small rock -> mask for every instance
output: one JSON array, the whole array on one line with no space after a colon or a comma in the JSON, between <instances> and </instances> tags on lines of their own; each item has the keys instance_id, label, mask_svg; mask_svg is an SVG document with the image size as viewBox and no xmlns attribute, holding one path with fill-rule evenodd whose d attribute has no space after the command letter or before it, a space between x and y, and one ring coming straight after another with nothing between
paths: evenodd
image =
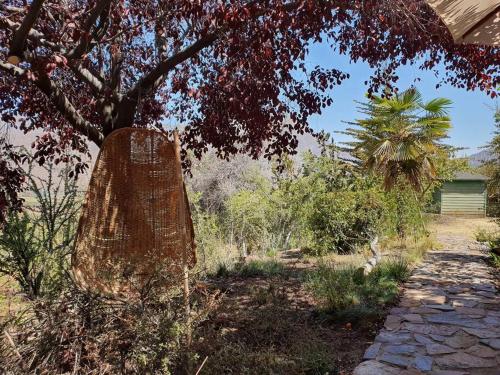
<instances>
[{"instance_id":1,"label":"small rock","mask_svg":"<svg viewBox=\"0 0 500 375\"><path fill-rule=\"evenodd\" d=\"M379 352L380 348L382 344L380 343L374 343L365 351L363 359L365 360L374 359L375 359Z\"/></svg>"},{"instance_id":2,"label":"small rock","mask_svg":"<svg viewBox=\"0 0 500 375\"><path fill-rule=\"evenodd\" d=\"M452 301L452 303L451 303L453 307L475 307L478 303L477 301L464 299L459 299Z\"/></svg>"},{"instance_id":3,"label":"small rock","mask_svg":"<svg viewBox=\"0 0 500 375\"><path fill-rule=\"evenodd\" d=\"M458 286L451 286L447 288L447 291L451 294L456 294L465 292L469 290L469 288L462 287Z\"/></svg>"}]
</instances>

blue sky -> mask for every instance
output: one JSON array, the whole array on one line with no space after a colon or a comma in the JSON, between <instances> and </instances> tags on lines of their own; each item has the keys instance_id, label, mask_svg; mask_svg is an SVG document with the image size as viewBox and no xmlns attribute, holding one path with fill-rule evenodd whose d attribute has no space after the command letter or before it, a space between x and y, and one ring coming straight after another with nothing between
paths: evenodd
<instances>
[{"instance_id":1,"label":"blue sky","mask_svg":"<svg viewBox=\"0 0 500 375\"><path fill-rule=\"evenodd\" d=\"M484 93L479 91L468 91L445 84L436 90L436 85L439 81L432 72L422 71L415 66L405 66L398 71L400 79L398 85L399 89L405 89L414 84L421 92L424 100L429 100L436 97L445 97L454 101L450 111L453 127L446 143L456 146L469 148L460 152L458 156L468 155L480 151L480 147L487 143L490 139L494 130L493 111L496 102ZM366 90L364 83L370 76L371 70L367 64L361 63L351 64L348 58L338 55L327 46L318 45L311 49L307 62L310 66L320 65L324 67L335 67L350 74L350 79L346 80L341 86L334 87L330 94L335 102L321 114L311 119L311 125L315 130L324 129L333 134L336 141L345 140L345 136L333 133L336 131L345 129L346 125L341 121L350 121L358 117L355 100L363 100ZM417 77L421 79L418 83L414 81Z\"/></svg>"}]
</instances>

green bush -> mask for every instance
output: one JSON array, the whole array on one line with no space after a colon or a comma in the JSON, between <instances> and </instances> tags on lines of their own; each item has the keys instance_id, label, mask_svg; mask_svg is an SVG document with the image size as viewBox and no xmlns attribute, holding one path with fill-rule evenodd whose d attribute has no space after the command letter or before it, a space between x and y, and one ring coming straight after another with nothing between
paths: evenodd
<instances>
[{"instance_id":1,"label":"green bush","mask_svg":"<svg viewBox=\"0 0 500 375\"><path fill-rule=\"evenodd\" d=\"M500 268L500 236L499 234L496 238L490 239L489 244L488 242L490 249L490 263L496 268Z\"/></svg>"},{"instance_id":2,"label":"green bush","mask_svg":"<svg viewBox=\"0 0 500 375\"><path fill-rule=\"evenodd\" d=\"M286 270L283 264L277 261L273 260L266 261L260 260L253 260L247 263L237 265L235 270L237 274L243 277L263 277L286 276Z\"/></svg>"},{"instance_id":3,"label":"green bush","mask_svg":"<svg viewBox=\"0 0 500 375\"><path fill-rule=\"evenodd\" d=\"M407 260L403 258L398 258L394 259L384 260L375 268L370 276L373 278L382 279L391 279L401 283L407 280L411 273L411 269L409 264Z\"/></svg>"},{"instance_id":4,"label":"green bush","mask_svg":"<svg viewBox=\"0 0 500 375\"><path fill-rule=\"evenodd\" d=\"M283 264L275 260L252 260L246 263L237 263L233 266L228 266L227 264L221 263L214 274L217 277L222 277L237 276L249 278L256 277L262 277L266 278L273 277L284 277L288 275L288 271Z\"/></svg>"},{"instance_id":5,"label":"green bush","mask_svg":"<svg viewBox=\"0 0 500 375\"><path fill-rule=\"evenodd\" d=\"M307 287L320 302L324 311L332 314L341 319L355 320L365 317L380 315L383 307L395 299L399 291L398 285L406 280L410 274L410 267L404 259L382 261L368 277L363 275L362 270L353 266L347 266L339 267L332 264L320 264L319 268L308 275L306 283Z\"/></svg>"},{"instance_id":6,"label":"green bush","mask_svg":"<svg viewBox=\"0 0 500 375\"><path fill-rule=\"evenodd\" d=\"M500 269L500 255L495 254L492 250L489 255L490 258L490 262L493 267L498 268Z\"/></svg>"},{"instance_id":7,"label":"green bush","mask_svg":"<svg viewBox=\"0 0 500 375\"><path fill-rule=\"evenodd\" d=\"M313 247L319 255L329 252L349 253L354 251L358 245L366 244L372 234L377 232L384 214L381 197L374 191L339 191L326 193L316 197L312 204L312 209L307 218L307 223L313 235L314 243Z\"/></svg>"}]
</instances>

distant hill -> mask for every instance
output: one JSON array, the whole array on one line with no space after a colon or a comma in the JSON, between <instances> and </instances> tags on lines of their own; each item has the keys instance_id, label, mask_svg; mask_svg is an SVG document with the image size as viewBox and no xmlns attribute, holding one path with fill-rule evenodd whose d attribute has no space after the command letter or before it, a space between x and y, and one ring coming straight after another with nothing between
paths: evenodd
<instances>
[{"instance_id":1,"label":"distant hill","mask_svg":"<svg viewBox=\"0 0 500 375\"><path fill-rule=\"evenodd\" d=\"M477 153L473 154L468 157L470 166L473 167L478 167L485 163L486 162L491 160L494 158L493 153L489 150L484 150Z\"/></svg>"}]
</instances>

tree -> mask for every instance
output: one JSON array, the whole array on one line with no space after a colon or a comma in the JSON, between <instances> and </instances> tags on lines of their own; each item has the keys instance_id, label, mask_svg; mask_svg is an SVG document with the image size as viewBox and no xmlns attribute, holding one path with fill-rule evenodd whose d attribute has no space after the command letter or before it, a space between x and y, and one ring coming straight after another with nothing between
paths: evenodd
<instances>
[{"instance_id":1,"label":"tree","mask_svg":"<svg viewBox=\"0 0 500 375\"><path fill-rule=\"evenodd\" d=\"M374 92L380 87L390 87L397 78L396 67L421 60L421 69L435 69L442 64L447 68L443 80L459 87L484 90L494 96L494 89L500 80L497 67L498 49L491 47L455 45L449 32L423 0L269 0L259 1L115 0L67 1L35 0L31 1L7 0L0 3L0 111L2 121L27 131L40 128L46 132L35 143L37 158L42 161L49 157L57 159L69 149L78 153L87 151L87 139L99 145L113 130L125 127L161 127L164 123L183 124L183 150L191 149L198 158L212 145L224 159L240 151L255 156L263 153L268 157L292 152L297 144L296 134L310 131L308 119L333 102L325 93L349 76L338 69L308 68L305 62L310 45L324 39L334 49L356 61L363 60L375 69L368 91ZM18 191L18 187L2 177L2 191ZM77 159L75 170L78 174L86 165ZM18 203L15 194L7 201L10 205ZM12 169L1 168L4 175Z\"/></svg>"},{"instance_id":2,"label":"tree","mask_svg":"<svg viewBox=\"0 0 500 375\"><path fill-rule=\"evenodd\" d=\"M436 98L426 103L422 101L421 94L413 87L401 93L397 93L389 98L374 95L365 103L361 103L360 111L368 117L354 122L355 128L348 128L345 133L353 137L354 141L348 143L351 152L359 158L366 169L382 176L386 190L390 190L398 181L402 177L406 179L415 190L422 191L424 180L433 180L436 176L435 160L441 155L447 153L446 147L439 142L447 136L447 132L451 127L451 122L446 110L452 101L444 98Z\"/></svg>"},{"instance_id":3,"label":"tree","mask_svg":"<svg viewBox=\"0 0 500 375\"><path fill-rule=\"evenodd\" d=\"M491 152L492 156L490 160L486 161L480 168L489 178L488 185L489 205L491 214L495 216L500 216L500 108L496 107L494 118L496 130L494 132L493 137L486 147L487 150Z\"/></svg>"}]
</instances>

